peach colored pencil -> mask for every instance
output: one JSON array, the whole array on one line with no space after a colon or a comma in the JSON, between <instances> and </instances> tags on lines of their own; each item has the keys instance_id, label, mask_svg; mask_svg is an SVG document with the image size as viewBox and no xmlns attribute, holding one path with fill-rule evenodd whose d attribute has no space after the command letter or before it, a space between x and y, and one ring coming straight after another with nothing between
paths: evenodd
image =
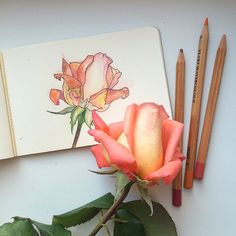
<instances>
[{"instance_id":1,"label":"peach colored pencil","mask_svg":"<svg viewBox=\"0 0 236 236\"><path fill-rule=\"evenodd\" d=\"M201 106L202 94L205 74L206 56L207 56L208 42L209 35L208 26L208 18L206 18L204 24L199 41L198 50L197 62L196 69L194 84L191 113L190 122L189 134L187 150L187 157L185 171L184 183L184 187L188 189L192 188L193 184L194 167L195 163L197 143L198 136L199 122Z\"/></svg>"},{"instance_id":2,"label":"peach colored pencil","mask_svg":"<svg viewBox=\"0 0 236 236\"><path fill-rule=\"evenodd\" d=\"M183 123L184 119L184 98L185 78L185 61L184 54L182 49L180 49L176 65L176 81L175 102L175 120L176 120ZM181 169L176 177L173 182L172 189L172 204L177 207L181 206L182 202L182 169ZM179 146L182 152L182 145L183 141L182 137L180 141Z\"/></svg>"},{"instance_id":3,"label":"peach colored pencil","mask_svg":"<svg viewBox=\"0 0 236 236\"><path fill-rule=\"evenodd\" d=\"M211 133L214 117L220 86L222 75L224 64L226 52L226 35L223 35L220 42L219 46L217 50L214 66L211 84L208 99L205 115L204 119L204 123L202 131L198 153L195 170L194 177L196 179L200 180L203 178L206 160L207 158L207 153L210 140Z\"/></svg>"}]
</instances>

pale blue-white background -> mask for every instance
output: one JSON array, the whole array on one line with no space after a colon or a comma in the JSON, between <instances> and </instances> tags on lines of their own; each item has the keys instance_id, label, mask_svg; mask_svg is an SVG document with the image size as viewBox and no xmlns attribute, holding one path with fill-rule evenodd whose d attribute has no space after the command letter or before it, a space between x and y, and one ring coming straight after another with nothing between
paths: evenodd
<instances>
[{"instance_id":1,"label":"pale blue-white background","mask_svg":"<svg viewBox=\"0 0 236 236\"><path fill-rule=\"evenodd\" d=\"M181 208L174 208L171 204L171 187L162 185L151 190L153 197L161 202L168 210L177 225L179 236L235 235L236 204L236 179L235 154L232 150L236 140L236 100L235 96L236 82L236 72L235 68L236 54L236 4L234 0L221 1L217 0L199 1L140 1L110 1L106 0L94 1L34 1L24 0L20 1L0 0L0 48L4 49L29 44L91 35L151 25L157 26L161 32L172 107L174 103L175 79L175 66L178 50L183 47L186 60L186 82L185 131L184 135L186 147L191 106L191 101L195 69L198 39L205 17L209 16L209 25L210 35L206 74L202 108L204 112L207 99L216 49L222 34L227 33L228 48L222 83L218 101L211 142L209 148L208 159L204 182L195 182L193 190L183 190L183 204ZM49 223L53 214L59 214L74 208L114 189L113 178L97 176L89 172L88 169L96 169L96 163L88 149L84 148L80 150L58 152L0 161L0 224L10 220L11 216L19 215L29 217L42 222ZM93 226L89 225L81 228L80 235L87 235L88 228ZM135 189L129 198L137 198ZM76 228L73 235L78 235ZM200 120L202 125L203 115Z\"/></svg>"}]
</instances>

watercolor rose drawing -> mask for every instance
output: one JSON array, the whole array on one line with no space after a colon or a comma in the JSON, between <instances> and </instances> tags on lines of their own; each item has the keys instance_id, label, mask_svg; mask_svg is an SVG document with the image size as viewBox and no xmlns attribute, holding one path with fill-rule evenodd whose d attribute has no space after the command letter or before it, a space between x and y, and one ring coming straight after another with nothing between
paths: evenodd
<instances>
[{"instance_id":1,"label":"watercolor rose drawing","mask_svg":"<svg viewBox=\"0 0 236 236\"><path fill-rule=\"evenodd\" d=\"M92 124L92 111L103 112L107 110L112 102L120 98L125 99L129 94L129 89L125 87L119 89L115 89L122 74L119 70L111 66L113 60L104 53L99 52L94 55L88 55L82 62L67 62L64 58L62 61L62 73L58 73L54 75L55 79L63 81L62 89L51 89L49 97L52 102L56 105L60 105L60 100L69 105L68 107L59 112L54 112L50 111L50 113L64 115L70 113L71 132L73 133L73 129L77 124L77 128L72 147L76 146L79 136L81 128L84 122L90 128Z\"/></svg>"}]
</instances>

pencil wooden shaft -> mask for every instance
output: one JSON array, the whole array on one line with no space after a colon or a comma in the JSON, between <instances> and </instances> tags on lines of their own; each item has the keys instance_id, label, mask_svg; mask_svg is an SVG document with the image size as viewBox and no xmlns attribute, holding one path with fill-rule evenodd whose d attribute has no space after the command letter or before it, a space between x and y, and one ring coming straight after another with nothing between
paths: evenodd
<instances>
[{"instance_id":1,"label":"pencil wooden shaft","mask_svg":"<svg viewBox=\"0 0 236 236\"><path fill-rule=\"evenodd\" d=\"M176 67L176 78L175 105L175 120L181 122L185 121L184 120L184 90L185 72L185 62L183 53L180 53ZM182 184L177 180L175 181L174 182L174 187L179 188L177 189L181 188ZM182 152L182 150L183 136L182 136L179 143L179 146ZM181 177L179 176L178 176L179 178Z\"/></svg>"},{"instance_id":2,"label":"pencil wooden shaft","mask_svg":"<svg viewBox=\"0 0 236 236\"><path fill-rule=\"evenodd\" d=\"M205 72L206 58L207 54L208 42L209 33L208 32L208 25L204 25L199 41L198 50L197 62L193 93L192 104L189 133L187 152L186 169L185 168L184 188L192 188L193 182L193 178L194 168L196 153L198 134L201 103L203 87Z\"/></svg>"},{"instance_id":3,"label":"pencil wooden shaft","mask_svg":"<svg viewBox=\"0 0 236 236\"><path fill-rule=\"evenodd\" d=\"M208 148L210 140L211 133L213 122L216 106L218 96L219 92L222 75L225 58L226 52L226 36L224 35L221 40L216 56L215 61L212 78L208 99L206 110L205 114L203 127L201 137L199 149L197 159L197 163L205 164L205 163L207 156ZM202 179L204 169L202 169L202 173L198 176L196 176L196 171L195 174L195 178L197 177L197 179Z\"/></svg>"},{"instance_id":4,"label":"pencil wooden shaft","mask_svg":"<svg viewBox=\"0 0 236 236\"><path fill-rule=\"evenodd\" d=\"M184 121L184 97L185 69L185 62L184 55L182 50L180 50L180 51L176 65L176 81L175 102L175 120L182 122ZM182 188L182 167L181 169L176 177L173 182L172 189L172 201L173 205L179 207L182 203L182 192L181 194ZM182 152L183 135L179 143L179 146Z\"/></svg>"}]
</instances>

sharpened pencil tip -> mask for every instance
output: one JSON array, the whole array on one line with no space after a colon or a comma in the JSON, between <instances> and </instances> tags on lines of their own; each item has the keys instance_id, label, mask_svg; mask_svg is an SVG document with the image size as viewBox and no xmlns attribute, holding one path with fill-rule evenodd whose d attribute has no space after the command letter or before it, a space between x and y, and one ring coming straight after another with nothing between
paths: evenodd
<instances>
[{"instance_id":1,"label":"sharpened pencil tip","mask_svg":"<svg viewBox=\"0 0 236 236\"><path fill-rule=\"evenodd\" d=\"M183 49L181 47L180 52L183 53Z\"/></svg>"},{"instance_id":2,"label":"sharpened pencil tip","mask_svg":"<svg viewBox=\"0 0 236 236\"><path fill-rule=\"evenodd\" d=\"M208 17L206 17L204 24L204 25L208 25Z\"/></svg>"}]
</instances>

